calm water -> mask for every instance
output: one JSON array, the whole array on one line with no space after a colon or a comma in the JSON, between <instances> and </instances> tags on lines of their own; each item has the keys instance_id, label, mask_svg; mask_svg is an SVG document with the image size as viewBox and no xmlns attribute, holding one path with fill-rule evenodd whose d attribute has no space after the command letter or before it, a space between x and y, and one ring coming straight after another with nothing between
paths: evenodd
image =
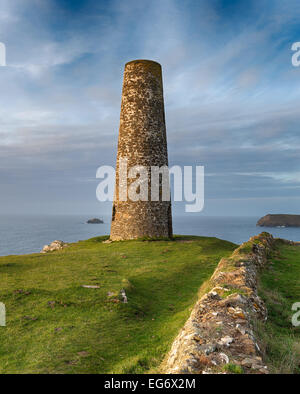
<instances>
[{"instance_id":1,"label":"calm water","mask_svg":"<svg viewBox=\"0 0 300 394\"><path fill-rule=\"evenodd\" d=\"M86 216L6 216L0 215L0 255L21 254L39 252L43 246L57 239L67 242L73 242L90 238L95 236L109 234L110 228L110 217L103 217L105 224L86 224L86 220L90 218ZM296 241L300 241L300 228L265 228L256 227L257 218L253 217L221 217L188 216L184 217L173 217L174 234L213 236L231 241L239 244L249 239L250 236L257 234L262 231L267 231L271 233L275 236Z\"/></svg>"}]
</instances>

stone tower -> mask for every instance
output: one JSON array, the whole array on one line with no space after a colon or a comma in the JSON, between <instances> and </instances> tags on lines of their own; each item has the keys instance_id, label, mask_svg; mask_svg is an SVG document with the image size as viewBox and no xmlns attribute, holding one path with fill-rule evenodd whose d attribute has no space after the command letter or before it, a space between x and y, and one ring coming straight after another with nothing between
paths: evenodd
<instances>
[{"instance_id":1,"label":"stone tower","mask_svg":"<svg viewBox=\"0 0 300 394\"><path fill-rule=\"evenodd\" d=\"M163 201L161 190L161 178L159 182L160 193L157 201L151 201L150 166L168 166L167 144L163 95L162 72L160 64L149 60L135 60L125 64L121 109L117 159L116 172L116 180L110 236L111 240L122 240L146 237L172 237L171 201ZM132 201L125 192L127 200L120 198L120 178L121 183L125 181L121 175L120 160L127 159L127 168L125 178L128 186L137 179L128 178L128 170L135 165L146 167L149 175L148 190L148 201Z\"/></svg>"}]
</instances>

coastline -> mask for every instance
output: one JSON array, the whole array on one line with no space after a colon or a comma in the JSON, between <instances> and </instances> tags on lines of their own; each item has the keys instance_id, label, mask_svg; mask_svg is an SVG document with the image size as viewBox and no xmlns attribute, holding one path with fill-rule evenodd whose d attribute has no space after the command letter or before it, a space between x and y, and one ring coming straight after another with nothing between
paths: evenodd
<instances>
[{"instance_id":1,"label":"coastline","mask_svg":"<svg viewBox=\"0 0 300 394\"><path fill-rule=\"evenodd\" d=\"M80 240L85 240L97 236L108 235L110 231L110 215L102 215L105 222L104 224L90 225L85 223L89 215L42 215L2 215L0 218L0 256L19 255L39 253L43 246L49 244L57 239L67 243L74 243ZM249 237L258 232L258 228L256 224L258 217L210 216L204 216L200 215L195 217L175 215L173 220L174 232L176 234L215 237L219 239L225 240L239 244L245 242ZM300 228L269 228L267 231L277 238L283 238L295 241L300 241Z\"/></svg>"}]
</instances>

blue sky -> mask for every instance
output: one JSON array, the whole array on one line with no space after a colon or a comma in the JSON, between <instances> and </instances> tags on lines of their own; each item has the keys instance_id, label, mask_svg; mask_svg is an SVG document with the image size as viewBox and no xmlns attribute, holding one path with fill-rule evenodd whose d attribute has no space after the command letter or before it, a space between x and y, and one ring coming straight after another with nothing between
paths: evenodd
<instances>
[{"instance_id":1,"label":"blue sky","mask_svg":"<svg viewBox=\"0 0 300 394\"><path fill-rule=\"evenodd\" d=\"M95 192L98 181L94 176L99 165L115 165L123 69L126 62L133 59L144 58L158 61L163 67L165 102L170 165L205 165L205 215L262 215L268 212L299 213L300 169L299 161L300 151L300 69L291 65L291 44L300 40L300 1L254 0L150 0L88 1L46 0L0 0L0 40L7 46L7 67L0 67L0 213L110 213L110 205L97 202ZM178 204L175 211L182 214L183 208Z\"/></svg>"}]
</instances>

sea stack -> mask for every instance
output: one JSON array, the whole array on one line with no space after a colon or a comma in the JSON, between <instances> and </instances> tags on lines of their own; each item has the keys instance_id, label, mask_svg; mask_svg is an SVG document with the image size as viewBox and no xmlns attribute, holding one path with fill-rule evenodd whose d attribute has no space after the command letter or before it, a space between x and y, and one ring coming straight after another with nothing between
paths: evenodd
<instances>
[{"instance_id":1,"label":"sea stack","mask_svg":"<svg viewBox=\"0 0 300 394\"><path fill-rule=\"evenodd\" d=\"M148 60L134 60L125 65L122 96L116 172L116 180L110 238L112 240L124 240L149 237L149 238L172 237L171 201L163 201L161 190L161 179L159 183L160 192L158 201L151 201L151 166L168 166L168 161L166 131L163 94L162 71L160 63ZM128 197L128 188L138 177L134 179L128 177L129 169L135 166L142 166L146 168L148 173L148 199L134 201ZM124 178L124 158L126 162L126 173ZM127 181L127 190L123 187Z\"/></svg>"}]
</instances>

